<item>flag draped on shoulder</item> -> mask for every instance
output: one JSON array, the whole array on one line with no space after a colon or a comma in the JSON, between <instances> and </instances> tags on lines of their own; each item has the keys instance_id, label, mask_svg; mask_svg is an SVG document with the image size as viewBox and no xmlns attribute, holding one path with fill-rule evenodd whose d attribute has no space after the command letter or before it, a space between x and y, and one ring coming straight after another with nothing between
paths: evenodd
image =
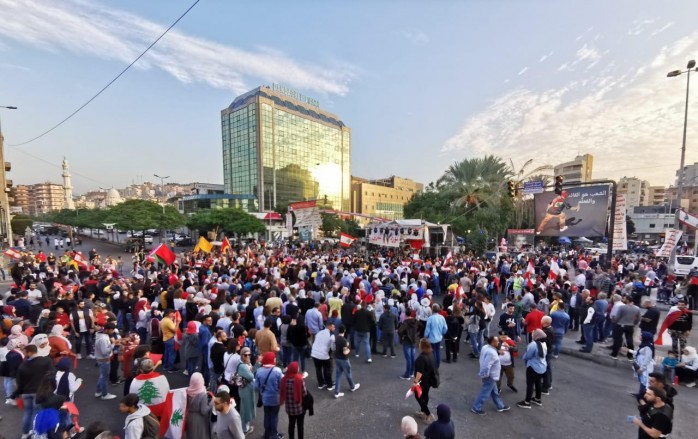
<instances>
[{"instance_id":1,"label":"flag draped on shoulder","mask_svg":"<svg viewBox=\"0 0 698 439\"><path fill-rule=\"evenodd\" d=\"M342 232L340 235L340 246L346 248L350 247L353 242L357 240L357 238L350 235Z\"/></svg>"},{"instance_id":2,"label":"flag draped on shoulder","mask_svg":"<svg viewBox=\"0 0 698 439\"><path fill-rule=\"evenodd\" d=\"M212 250L213 246L208 240L201 236L197 244L194 249L194 252L202 251L206 253L210 253Z\"/></svg>"},{"instance_id":3,"label":"flag draped on shoulder","mask_svg":"<svg viewBox=\"0 0 698 439\"><path fill-rule=\"evenodd\" d=\"M179 388L168 392L164 405L163 413L160 419L160 431L159 437L173 439L181 439L185 428L187 409L187 399L186 388Z\"/></svg>"},{"instance_id":4,"label":"flag draped on shoulder","mask_svg":"<svg viewBox=\"0 0 698 439\"><path fill-rule=\"evenodd\" d=\"M655 341L655 345L660 345L669 344L672 342L666 340L666 332L670 326L674 324L680 317L691 312L690 310L686 309L682 310L678 309L673 309L675 310L669 312L661 326L658 333Z\"/></svg>"},{"instance_id":5,"label":"flag draped on shoulder","mask_svg":"<svg viewBox=\"0 0 698 439\"><path fill-rule=\"evenodd\" d=\"M135 377L130 386L129 392L139 395L139 400L149 408L153 414L159 417L162 416L167 396L170 389L169 384L166 377L156 372L151 372L146 374L142 374Z\"/></svg>"}]
</instances>

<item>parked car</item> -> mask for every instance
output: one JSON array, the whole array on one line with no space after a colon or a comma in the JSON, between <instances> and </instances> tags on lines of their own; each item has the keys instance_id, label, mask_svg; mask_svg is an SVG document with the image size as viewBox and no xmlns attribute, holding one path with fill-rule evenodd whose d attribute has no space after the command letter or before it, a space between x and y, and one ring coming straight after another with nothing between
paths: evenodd
<instances>
[{"instance_id":1,"label":"parked car","mask_svg":"<svg viewBox=\"0 0 698 439\"><path fill-rule=\"evenodd\" d=\"M175 245L179 247L193 246L194 242L192 238L190 237L184 237L178 241L175 241Z\"/></svg>"},{"instance_id":2,"label":"parked car","mask_svg":"<svg viewBox=\"0 0 698 439\"><path fill-rule=\"evenodd\" d=\"M147 244L153 244L153 236L151 235L145 235L144 238L144 242Z\"/></svg>"}]
</instances>

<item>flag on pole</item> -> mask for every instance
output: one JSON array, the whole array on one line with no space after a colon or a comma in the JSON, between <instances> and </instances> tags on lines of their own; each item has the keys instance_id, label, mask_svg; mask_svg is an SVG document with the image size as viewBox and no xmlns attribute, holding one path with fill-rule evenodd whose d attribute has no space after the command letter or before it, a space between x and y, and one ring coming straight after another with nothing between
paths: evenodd
<instances>
[{"instance_id":1,"label":"flag on pole","mask_svg":"<svg viewBox=\"0 0 698 439\"><path fill-rule=\"evenodd\" d=\"M12 259L20 259L21 255L19 252L11 248L10 248L4 252L4 256L8 257Z\"/></svg>"},{"instance_id":2,"label":"flag on pole","mask_svg":"<svg viewBox=\"0 0 698 439\"><path fill-rule=\"evenodd\" d=\"M222 241L221 247L221 251L222 253L227 251L227 250L231 249L231 245L227 237L224 237Z\"/></svg>"},{"instance_id":3,"label":"flag on pole","mask_svg":"<svg viewBox=\"0 0 698 439\"><path fill-rule=\"evenodd\" d=\"M87 270L88 268L88 264L87 260L81 252L75 252L72 258L69 263L70 264L74 265L76 269L80 269Z\"/></svg>"},{"instance_id":4,"label":"flag on pole","mask_svg":"<svg viewBox=\"0 0 698 439\"><path fill-rule=\"evenodd\" d=\"M535 270L532 259L529 259L527 269L525 274L524 277L527 281L529 288L533 288L534 284L535 274Z\"/></svg>"},{"instance_id":5,"label":"flag on pole","mask_svg":"<svg viewBox=\"0 0 698 439\"><path fill-rule=\"evenodd\" d=\"M210 253L213 247L211 243L203 237L200 237L200 238L197 244L194 249L194 252L202 251L206 253Z\"/></svg>"},{"instance_id":6,"label":"flag on pole","mask_svg":"<svg viewBox=\"0 0 698 439\"><path fill-rule=\"evenodd\" d=\"M187 404L187 399L186 388L179 388L168 392L164 405L163 412L160 421L160 428L159 437L174 439L180 439L183 437L184 427L186 422Z\"/></svg>"},{"instance_id":7,"label":"flag on pole","mask_svg":"<svg viewBox=\"0 0 698 439\"><path fill-rule=\"evenodd\" d=\"M165 265L170 265L176 260L176 256L168 246L164 244L160 244L150 252L147 257L149 261L157 261Z\"/></svg>"},{"instance_id":8,"label":"flag on pole","mask_svg":"<svg viewBox=\"0 0 698 439\"><path fill-rule=\"evenodd\" d=\"M553 257L550 266L550 268L548 276L548 280L554 282L559 277L560 271L559 265L556 257Z\"/></svg>"},{"instance_id":9,"label":"flag on pole","mask_svg":"<svg viewBox=\"0 0 698 439\"><path fill-rule=\"evenodd\" d=\"M452 261L453 260L452 251L449 250L449 251L445 259L443 266L445 267L449 265Z\"/></svg>"},{"instance_id":10,"label":"flag on pole","mask_svg":"<svg viewBox=\"0 0 698 439\"><path fill-rule=\"evenodd\" d=\"M340 232L340 246L347 248L351 246L351 245L357 238L350 235L342 232L341 234Z\"/></svg>"}]
</instances>

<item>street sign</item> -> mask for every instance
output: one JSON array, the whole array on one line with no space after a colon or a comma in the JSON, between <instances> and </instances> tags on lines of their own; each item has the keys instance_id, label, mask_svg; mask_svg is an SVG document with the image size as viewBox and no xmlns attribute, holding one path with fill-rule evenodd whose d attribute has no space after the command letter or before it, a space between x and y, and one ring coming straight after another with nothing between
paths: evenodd
<instances>
[{"instance_id":1,"label":"street sign","mask_svg":"<svg viewBox=\"0 0 698 439\"><path fill-rule=\"evenodd\" d=\"M544 181L528 181L524 182L524 186L523 191L525 195L544 193Z\"/></svg>"}]
</instances>

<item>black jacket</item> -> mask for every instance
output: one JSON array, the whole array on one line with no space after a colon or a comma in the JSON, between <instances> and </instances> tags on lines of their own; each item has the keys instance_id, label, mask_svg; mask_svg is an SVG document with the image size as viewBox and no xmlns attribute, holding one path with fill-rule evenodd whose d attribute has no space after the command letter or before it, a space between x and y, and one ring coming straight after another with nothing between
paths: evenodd
<instances>
[{"instance_id":1,"label":"black jacket","mask_svg":"<svg viewBox=\"0 0 698 439\"><path fill-rule=\"evenodd\" d=\"M22 394L36 394L39 384L46 373L54 371L53 363L49 357L43 357L36 355L34 357L26 359L20 366L18 369L16 379L17 387L13 395L13 399Z\"/></svg>"}]
</instances>

